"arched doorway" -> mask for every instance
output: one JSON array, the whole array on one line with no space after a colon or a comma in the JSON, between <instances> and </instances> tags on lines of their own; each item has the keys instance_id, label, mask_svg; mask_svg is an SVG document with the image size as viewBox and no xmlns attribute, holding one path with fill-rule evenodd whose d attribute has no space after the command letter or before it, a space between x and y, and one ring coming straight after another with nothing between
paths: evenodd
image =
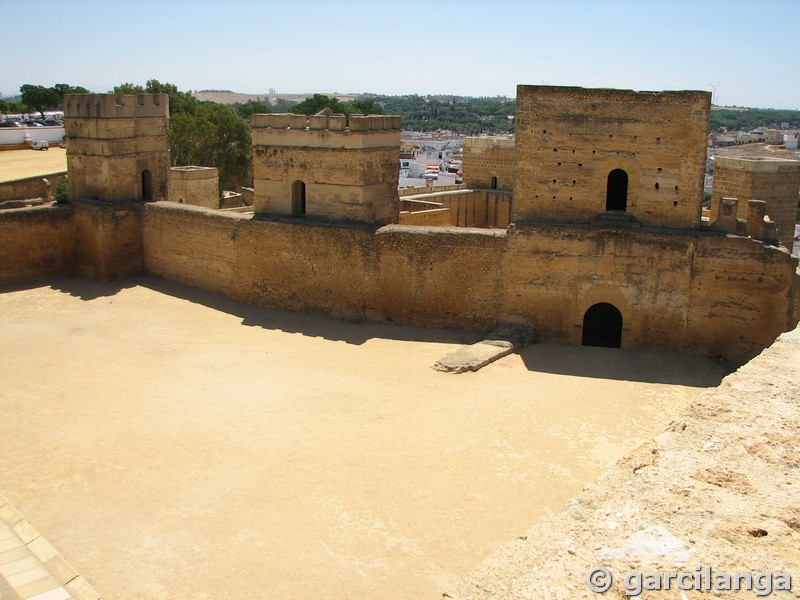
<instances>
[{"instance_id":1,"label":"arched doorway","mask_svg":"<svg viewBox=\"0 0 800 600\"><path fill-rule=\"evenodd\" d=\"M496 176L492 176L494 177L491 177L491 181L490 185L491 189L497 189L497 187L498 181Z\"/></svg>"},{"instance_id":2,"label":"arched doorway","mask_svg":"<svg viewBox=\"0 0 800 600\"><path fill-rule=\"evenodd\" d=\"M291 191L292 195L292 217L303 218L306 213L306 187L304 182L300 180L296 180L292 185Z\"/></svg>"},{"instance_id":3,"label":"arched doorway","mask_svg":"<svg viewBox=\"0 0 800 600\"><path fill-rule=\"evenodd\" d=\"M606 211L626 211L627 207L628 175L623 169L614 169L609 174L607 180Z\"/></svg>"},{"instance_id":4,"label":"arched doorway","mask_svg":"<svg viewBox=\"0 0 800 600\"><path fill-rule=\"evenodd\" d=\"M148 169L142 170L142 198L146 201L153 201L153 196L152 172Z\"/></svg>"},{"instance_id":5,"label":"arched doorway","mask_svg":"<svg viewBox=\"0 0 800 600\"><path fill-rule=\"evenodd\" d=\"M623 320L621 313L614 305L607 303L598 303L590 307L584 315L583 324L582 344L586 346L621 348L621 343Z\"/></svg>"}]
</instances>

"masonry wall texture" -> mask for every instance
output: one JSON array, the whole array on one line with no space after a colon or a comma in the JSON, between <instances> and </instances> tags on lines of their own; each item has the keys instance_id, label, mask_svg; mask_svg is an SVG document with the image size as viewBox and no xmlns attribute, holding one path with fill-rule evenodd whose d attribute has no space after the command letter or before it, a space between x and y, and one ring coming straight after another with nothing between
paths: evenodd
<instances>
[{"instance_id":1,"label":"masonry wall texture","mask_svg":"<svg viewBox=\"0 0 800 600\"><path fill-rule=\"evenodd\" d=\"M513 221L589 222L592 216L606 210L607 181L611 172L619 168L627 173L626 210L645 226L689 228L699 227L702 199L706 143L710 110L710 92L635 92L627 90L603 90L562 87L520 85L517 89L516 154Z\"/></svg>"},{"instance_id":2,"label":"masonry wall texture","mask_svg":"<svg viewBox=\"0 0 800 600\"><path fill-rule=\"evenodd\" d=\"M74 272L76 265L76 238L72 207L59 205L14 209L0 211L0 284L15 283L31 279Z\"/></svg>"},{"instance_id":3,"label":"masonry wall texture","mask_svg":"<svg viewBox=\"0 0 800 600\"><path fill-rule=\"evenodd\" d=\"M371 319L482 329L487 329L500 322L525 322L536 326L544 339L580 344L583 316L587 308L600 301L615 304L624 315L623 347L688 347L743 360L750 357L796 323L798 295L795 258L749 239L710 233L676 234L655 230L637 232L597 230L581 226L512 227L508 230L387 226L380 229L252 220L241 214L222 215L167 203L145 205L144 259L147 272L222 293L251 304L346 317L355 314Z\"/></svg>"},{"instance_id":4,"label":"masonry wall texture","mask_svg":"<svg viewBox=\"0 0 800 600\"><path fill-rule=\"evenodd\" d=\"M777 224L778 238L785 247L791 249L798 209L800 184L800 161L764 158L749 159L728 157L717 157L715 161L711 213L715 221L719 213L721 199L727 197L737 197L739 201L736 218L746 219L748 215L748 200L753 199L765 201L768 215Z\"/></svg>"},{"instance_id":5,"label":"masonry wall texture","mask_svg":"<svg viewBox=\"0 0 800 600\"><path fill-rule=\"evenodd\" d=\"M510 191L514 189L515 158L515 139L495 137L469 137L465 139L463 151L463 183L479 188L505 190Z\"/></svg>"}]
</instances>

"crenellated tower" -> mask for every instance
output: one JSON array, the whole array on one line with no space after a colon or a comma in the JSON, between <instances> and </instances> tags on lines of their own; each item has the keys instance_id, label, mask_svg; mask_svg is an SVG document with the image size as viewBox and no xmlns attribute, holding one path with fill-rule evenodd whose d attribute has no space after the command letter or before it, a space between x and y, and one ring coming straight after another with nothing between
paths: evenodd
<instances>
[{"instance_id":1,"label":"crenellated tower","mask_svg":"<svg viewBox=\"0 0 800 600\"><path fill-rule=\"evenodd\" d=\"M310 116L291 114L258 114L253 116L252 139L255 198L254 205L256 214L262 216L306 218L312 220L382 224L398 222L398 193L400 133L400 116L351 115L348 124L345 115L321 114Z\"/></svg>"},{"instance_id":2,"label":"crenellated tower","mask_svg":"<svg viewBox=\"0 0 800 600\"><path fill-rule=\"evenodd\" d=\"M168 133L169 103L167 94L116 95L111 94L66 95L64 108L70 190L71 197L106 201L129 200L167 200L169 172L169 152Z\"/></svg>"}]
</instances>

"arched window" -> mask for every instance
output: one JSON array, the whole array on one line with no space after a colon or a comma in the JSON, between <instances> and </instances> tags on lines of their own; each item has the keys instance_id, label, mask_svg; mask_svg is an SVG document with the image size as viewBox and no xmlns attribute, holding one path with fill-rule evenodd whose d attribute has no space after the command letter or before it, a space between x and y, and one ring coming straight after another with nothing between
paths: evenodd
<instances>
[{"instance_id":1,"label":"arched window","mask_svg":"<svg viewBox=\"0 0 800 600\"><path fill-rule=\"evenodd\" d=\"M292 185L291 191L292 195L292 217L303 218L306 214L306 187L304 182L300 180L296 180Z\"/></svg>"},{"instance_id":2,"label":"arched window","mask_svg":"<svg viewBox=\"0 0 800 600\"><path fill-rule=\"evenodd\" d=\"M582 344L586 346L593 346L615 348L621 348L621 343L623 320L621 313L614 305L607 303L599 303L590 307L584 315L583 324Z\"/></svg>"},{"instance_id":3,"label":"arched window","mask_svg":"<svg viewBox=\"0 0 800 600\"><path fill-rule=\"evenodd\" d=\"M628 175L623 169L614 169L609 173L607 181L606 211L626 211L627 205Z\"/></svg>"},{"instance_id":4,"label":"arched window","mask_svg":"<svg viewBox=\"0 0 800 600\"><path fill-rule=\"evenodd\" d=\"M497 189L497 187L498 181L496 176L493 176L491 179L491 186L490 184L491 189Z\"/></svg>"},{"instance_id":5,"label":"arched window","mask_svg":"<svg viewBox=\"0 0 800 600\"><path fill-rule=\"evenodd\" d=\"M142 198L146 201L153 201L153 196L152 174L149 169L144 169L142 173Z\"/></svg>"}]
</instances>

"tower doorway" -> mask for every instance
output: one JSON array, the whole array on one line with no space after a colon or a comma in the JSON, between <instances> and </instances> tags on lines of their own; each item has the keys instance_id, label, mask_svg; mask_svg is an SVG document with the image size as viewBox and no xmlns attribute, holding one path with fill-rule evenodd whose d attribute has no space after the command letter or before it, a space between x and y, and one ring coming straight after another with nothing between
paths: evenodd
<instances>
[{"instance_id":1,"label":"tower doorway","mask_svg":"<svg viewBox=\"0 0 800 600\"><path fill-rule=\"evenodd\" d=\"M306 187L304 182L300 180L296 180L292 185L291 191L292 195L292 217L301 218L306 216Z\"/></svg>"},{"instance_id":2,"label":"tower doorway","mask_svg":"<svg viewBox=\"0 0 800 600\"><path fill-rule=\"evenodd\" d=\"M628 174L623 169L614 169L609 174L607 180L606 211L627 211Z\"/></svg>"},{"instance_id":3,"label":"tower doorway","mask_svg":"<svg viewBox=\"0 0 800 600\"><path fill-rule=\"evenodd\" d=\"M142 170L142 196L143 200L148 201L153 201L153 193L152 174L149 169Z\"/></svg>"},{"instance_id":4,"label":"tower doorway","mask_svg":"<svg viewBox=\"0 0 800 600\"><path fill-rule=\"evenodd\" d=\"M621 348L621 343L623 320L621 313L614 305L607 303L598 303L590 307L584 315L583 324L582 345L613 348Z\"/></svg>"}]
</instances>

